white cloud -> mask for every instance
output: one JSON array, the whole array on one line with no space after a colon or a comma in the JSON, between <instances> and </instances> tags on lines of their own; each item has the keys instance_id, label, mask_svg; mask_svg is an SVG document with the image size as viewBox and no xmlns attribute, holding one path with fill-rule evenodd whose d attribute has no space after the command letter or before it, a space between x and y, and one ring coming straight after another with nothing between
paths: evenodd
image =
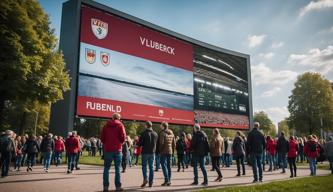
<instances>
[{"instance_id":1,"label":"white cloud","mask_svg":"<svg viewBox=\"0 0 333 192\"><path fill-rule=\"evenodd\" d=\"M266 35L264 34L260 35L258 35L248 36L249 46L251 48L255 47L263 43L266 37Z\"/></svg>"},{"instance_id":2,"label":"white cloud","mask_svg":"<svg viewBox=\"0 0 333 192\"><path fill-rule=\"evenodd\" d=\"M260 97L265 98L275 96L277 93L281 91L281 88L279 87L274 87L273 89L266 91L260 95L262 96Z\"/></svg>"},{"instance_id":3,"label":"white cloud","mask_svg":"<svg viewBox=\"0 0 333 192\"><path fill-rule=\"evenodd\" d=\"M301 8L299 15L301 17L310 12L316 10L320 10L325 8L329 8L333 7L333 0L320 0L316 1L312 1L308 4L305 7Z\"/></svg>"},{"instance_id":4,"label":"white cloud","mask_svg":"<svg viewBox=\"0 0 333 192\"><path fill-rule=\"evenodd\" d=\"M273 42L271 46L273 49L279 48L283 46L284 44L284 42Z\"/></svg>"},{"instance_id":5,"label":"white cloud","mask_svg":"<svg viewBox=\"0 0 333 192\"><path fill-rule=\"evenodd\" d=\"M294 64L298 66L302 66L309 67L311 71L313 71L321 73L325 75L329 73L333 73L333 45L331 45L326 48L321 50L319 48L315 48L308 51L308 53L304 54L291 54L288 58L288 63Z\"/></svg>"},{"instance_id":6,"label":"white cloud","mask_svg":"<svg viewBox=\"0 0 333 192\"><path fill-rule=\"evenodd\" d=\"M253 81L255 85L283 85L295 79L297 79L296 78L298 74L296 72L288 70L282 70L274 71L268 67L263 63L261 63L257 65L253 65L251 68L252 73Z\"/></svg>"},{"instance_id":7,"label":"white cloud","mask_svg":"<svg viewBox=\"0 0 333 192\"><path fill-rule=\"evenodd\" d=\"M272 52L268 52L270 53L260 53L259 56L264 58L268 60L274 57L275 54Z\"/></svg>"}]
</instances>

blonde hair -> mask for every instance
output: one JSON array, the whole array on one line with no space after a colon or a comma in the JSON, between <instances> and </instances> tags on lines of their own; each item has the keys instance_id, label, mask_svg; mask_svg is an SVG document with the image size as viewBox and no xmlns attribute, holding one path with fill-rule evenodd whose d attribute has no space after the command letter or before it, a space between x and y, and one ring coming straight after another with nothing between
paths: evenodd
<instances>
[{"instance_id":1,"label":"blonde hair","mask_svg":"<svg viewBox=\"0 0 333 192\"><path fill-rule=\"evenodd\" d=\"M112 116L112 117L115 121L116 119L119 120L121 119L121 115L118 113L114 113Z\"/></svg>"}]
</instances>

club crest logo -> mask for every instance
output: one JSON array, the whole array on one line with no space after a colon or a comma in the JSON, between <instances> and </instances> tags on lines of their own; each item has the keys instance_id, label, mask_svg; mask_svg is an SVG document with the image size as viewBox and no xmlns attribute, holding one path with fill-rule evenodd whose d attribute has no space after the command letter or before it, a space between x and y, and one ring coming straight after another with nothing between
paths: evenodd
<instances>
[{"instance_id":1,"label":"club crest logo","mask_svg":"<svg viewBox=\"0 0 333 192\"><path fill-rule=\"evenodd\" d=\"M86 48L85 49L85 57L86 61L90 64L93 64L95 62L96 58L96 51L92 49Z\"/></svg>"},{"instance_id":2,"label":"club crest logo","mask_svg":"<svg viewBox=\"0 0 333 192\"><path fill-rule=\"evenodd\" d=\"M164 110L160 109L159 109L158 113L159 111L159 116L163 116L164 114Z\"/></svg>"},{"instance_id":3,"label":"club crest logo","mask_svg":"<svg viewBox=\"0 0 333 192\"><path fill-rule=\"evenodd\" d=\"M91 27L94 34L98 39L102 39L105 38L108 33L108 23L102 21L98 19L92 18L91 19Z\"/></svg>"},{"instance_id":4,"label":"club crest logo","mask_svg":"<svg viewBox=\"0 0 333 192\"><path fill-rule=\"evenodd\" d=\"M110 54L105 52L101 52L100 55L101 63L105 66L109 65L110 61Z\"/></svg>"}]
</instances>

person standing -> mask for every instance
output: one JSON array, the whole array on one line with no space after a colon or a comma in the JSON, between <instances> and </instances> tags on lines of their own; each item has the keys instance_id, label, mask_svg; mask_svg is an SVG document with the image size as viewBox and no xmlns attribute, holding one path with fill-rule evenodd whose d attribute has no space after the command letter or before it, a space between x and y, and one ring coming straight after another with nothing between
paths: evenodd
<instances>
[{"instance_id":1,"label":"person standing","mask_svg":"<svg viewBox=\"0 0 333 192\"><path fill-rule=\"evenodd\" d=\"M103 128L100 137L103 144L104 163L103 180L103 192L107 192L109 187L109 172L112 161L114 161L115 171L115 183L116 191L123 191L123 188L121 188L121 175L120 171L122 158L122 146L125 141L126 135L125 128L123 124L120 120L122 116L118 113L114 113L111 118Z\"/></svg>"},{"instance_id":2,"label":"person standing","mask_svg":"<svg viewBox=\"0 0 333 192\"><path fill-rule=\"evenodd\" d=\"M297 153L298 149L298 145L297 140L293 137L295 136L290 136L289 142L288 153L288 161L291 175L290 178L296 177L297 175L296 170L297 172L296 161Z\"/></svg>"},{"instance_id":3,"label":"person standing","mask_svg":"<svg viewBox=\"0 0 333 192\"><path fill-rule=\"evenodd\" d=\"M127 160L129 149L128 142L126 140L128 139L126 139L122 146L122 163L121 161L122 169L122 173L125 173L126 171L127 164Z\"/></svg>"},{"instance_id":4,"label":"person standing","mask_svg":"<svg viewBox=\"0 0 333 192\"><path fill-rule=\"evenodd\" d=\"M16 156L15 165L14 169L18 171L20 171L21 163L23 156L23 148L21 136L17 136L16 139L17 144L16 145Z\"/></svg>"},{"instance_id":5,"label":"person standing","mask_svg":"<svg viewBox=\"0 0 333 192\"><path fill-rule=\"evenodd\" d=\"M8 130L4 133L6 134L2 137L1 138L0 142L1 150L0 148L1 156L0 163L2 171L1 173L1 177L6 177L8 176L9 168L12 157L12 156L15 152L15 146L14 142L12 138L13 132L10 130Z\"/></svg>"},{"instance_id":6,"label":"person standing","mask_svg":"<svg viewBox=\"0 0 333 192\"><path fill-rule=\"evenodd\" d=\"M192 157L191 144L192 136L189 132L186 136L185 145L186 143L186 153L185 157L186 163L186 168L189 168L187 167L193 163L191 163L192 161Z\"/></svg>"},{"instance_id":7,"label":"person standing","mask_svg":"<svg viewBox=\"0 0 333 192\"><path fill-rule=\"evenodd\" d=\"M286 173L285 169L287 166L287 159L286 161L288 150L288 142L285 136L284 132L279 133L281 134L279 138L278 137L277 146L277 150L280 161L280 167L282 167L282 172L280 173Z\"/></svg>"},{"instance_id":8,"label":"person standing","mask_svg":"<svg viewBox=\"0 0 333 192\"><path fill-rule=\"evenodd\" d=\"M44 137L41 143L41 150L43 157L44 172L48 172L48 168L49 169L52 157L52 153L54 150L54 143L53 136L50 132L48 135Z\"/></svg>"},{"instance_id":9,"label":"person standing","mask_svg":"<svg viewBox=\"0 0 333 192\"><path fill-rule=\"evenodd\" d=\"M139 146L139 138L140 137L136 136L134 138L134 144L133 142L134 146L134 153L135 161L134 165L136 166L138 165L139 157L140 156L142 151L142 147Z\"/></svg>"},{"instance_id":10,"label":"person standing","mask_svg":"<svg viewBox=\"0 0 333 192\"><path fill-rule=\"evenodd\" d=\"M207 173L205 166L205 156L207 156L209 151L209 147L208 140L207 136L205 132L201 130L201 128L199 124L195 124L194 127L194 131L192 139L191 144L193 151L193 160L194 182L190 185L198 185L198 162L204 177L204 182L201 184L205 186L209 185L208 184L208 180Z\"/></svg>"},{"instance_id":11,"label":"person standing","mask_svg":"<svg viewBox=\"0 0 333 192\"><path fill-rule=\"evenodd\" d=\"M319 150L318 143L317 139L311 135L308 136L308 141L305 143L304 150L305 155L308 157L309 165L311 174L309 175L314 176L316 175L316 165L317 161L316 160L319 154Z\"/></svg>"},{"instance_id":12,"label":"person standing","mask_svg":"<svg viewBox=\"0 0 333 192\"><path fill-rule=\"evenodd\" d=\"M245 166L244 162L245 154L245 143L242 137L243 134L239 131L238 130L236 136L234 139L232 147L233 154L236 160L237 168L237 172L238 172L236 176L241 176L240 167L241 164L242 168L242 175L245 175Z\"/></svg>"},{"instance_id":13,"label":"person standing","mask_svg":"<svg viewBox=\"0 0 333 192\"><path fill-rule=\"evenodd\" d=\"M92 137L90 140L91 144L91 152L93 157L97 156L96 155L97 149L97 142L96 138Z\"/></svg>"},{"instance_id":14,"label":"person standing","mask_svg":"<svg viewBox=\"0 0 333 192\"><path fill-rule=\"evenodd\" d=\"M74 133L70 132L68 133L69 137L68 137L65 142L65 146L68 160L68 167L67 172L68 174L73 173L74 168L76 163L75 163L77 156L78 155L80 146L79 141L73 134Z\"/></svg>"},{"instance_id":15,"label":"person standing","mask_svg":"<svg viewBox=\"0 0 333 192\"><path fill-rule=\"evenodd\" d=\"M298 149L297 162L303 163L304 159L304 141L302 137L299 137L298 140Z\"/></svg>"},{"instance_id":16,"label":"person standing","mask_svg":"<svg viewBox=\"0 0 333 192\"><path fill-rule=\"evenodd\" d=\"M254 124L254 128L250 131L248 135L247 142L251 159L252 161L253 174L254 178L253 183L255 183L259 181L262 182L263 180L263 176L262 161L261 163L263 152L266 147L266 143L264 135L261 131L259 131L260 126L259 122L255 122ZM258 176L258 171L259 173L259 179Z\"/></svg>"},{"instance_id":17,"label":"person standing","mask_svg":"<svg viewBox=\"0 0 333 192\"><path fill-rule=\"evenodd\" d=\"M274 170L276 170L275 161L277 160L275 159L276 153L276 143L274 139L270 136L268 135L266 140L267 142L267 146L266 148L267 154L269 165L269 170L267 170L271 172L273 171L273 167L274 165Z\"/></svg>"},{"instance_id":18,"label":"person standing","mask_svg":"<svg viewBox=\"0 0 333 192\"><path fill-rule=\"evenodd\" d=\"M331 136L330 135L329 140L325 145L325 149L326 153L330 166L331 174L333 174L333 136Z\"/></svg>"},{"instance_id":19,"label":"person standing","mask_svg":"<svg viewBox=\"0 0 333 192\"><path fill-rule=\"evenodd\" d=\"M186 144L185 142L186 136L184 132L180 135L182 136L177 140L176 144L177 158L177 163L178 167L177 172L181 172L180 171L182 165L182 169L184 173L185 165L185 160L184 156L185 158Z\"/></svg>"},{"instance_id":20,"label":"person standing","mask_svg":"<svg viewBox=\"0 0 333 192\"><path fill-rule=\"evenodd\" d=\"M61 137L60 136L56 136L55 139L55 145L54 149L55 155L55 162L56 166L59 166L61 163L62 157L62 153L63 153L65 149L65 145Z\"/></svg>"},{"instance_id":21,"label":"person standing","mask_svg":"<svg viewBox=\"0 0 333 192\"><path fill-rule=\"evenodd\" d=\"M170 186L171 184L171 158L172 154L174 154L175 145L176 145L175 141L175 137L172 131L173 130L170 130L167 122L162 122L161 124L161 128L162 130L158 138L159 147L159 151L161 155L161 164L164 177L164 182L161 186Z\"/></svg>"},{"instance_id":22,"label":"person standing","mask_svg":"<svg viewBox=\"0 0 333 192\"><path fill-rule=\"evenodd\" d=\"M27 140L25 146L26 144L26 151L25 151L27 155L27 162L28 166L27 168L27 172L32 171L32 168L35 162L35 159L39 151L39 146L37 142L36 137L35 135L30 135L29 139Z\"/></svg>"},{"instance_id":23,"label":"person standing","mask_svg":"<svg viewBox=\"0 0 333 192\"><path fill-rule=\"evenodd\" d=\"M158 136L156 132L152 129L152 122L148 121L145 124L145 130L141 133L140 137L139 144L142 148L142 165L143 183L141 186L142 188L146 186L149 182L149 187L152 187L153 183L154 175L154 162L156 147ZM147 170L147 164L149 168L149 179L148 181Z\"/></svg>"},{"instance_id":24,"label":"person standing","mask_svg":"<svg viewBox=\"0 0 333 192\"><path fill-rule=\"evenodd\" d=\"M75 159L75 168L76 170L80 170L79 163L79 162L83 147L84 143L83 145L83 141L80 136L80 135L77 134L77 131L73 131L74 138L75 137L78 141L79 143L78 152Z\"/></svg>"},{"instance_id":25,"label":"person standing","mask_svg":"<svg viewBox=\"0 0 333 192\"><path fill-rule=\"evenodd\" d=\"M213 133L213 137L210 143L210 154L212 159L212 163L213 169L217 172L218 176L216 180L215 181L221 182L223 177L220 168L220 161L222 154L222 153L224 150L224 143L223 138L222 138L218 129L214 129Z\"/></svg>"}]
</instances>

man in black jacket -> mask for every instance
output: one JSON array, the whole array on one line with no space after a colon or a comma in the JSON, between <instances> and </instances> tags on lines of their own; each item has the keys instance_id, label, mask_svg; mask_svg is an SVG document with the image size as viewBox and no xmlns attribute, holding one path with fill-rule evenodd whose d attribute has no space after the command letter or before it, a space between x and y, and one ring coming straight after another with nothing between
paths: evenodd
<instances>
[{"instance_id":1,"label":"man in black jacket","mask_svg":"<svg viewBox=\"0 0 333 192\"><path fill-rule=\"evenodd\" d=\"M147 121L145 125L145 129L141 134L139 140L139 146L142 146L142 167L143 179L143 183L140 187L145 187L146 186L148 182L147 169L147 163L149 167L149 187L152 187L153 183L154 173L154 162L156 147L158 136L156 132L152 130L152 122L148 121Z\"/></svg>"},{"instance_id":2,"label":"man in black jacket","mask_svg":"<svg viewBox=\"0 0 333 192\"><path fill-rule=\"evenodd\" d=\"M199 124L195 124L194 127L194 132L191 143L191 146L193 150L193 157L194 181L191 185L198 185L198 172L197 167L199 162L199 165L204 177L204 181L201 185L207 186L208 184L208 180L207 173L205 167L205 156L207 156L209 151L209 147L208 140L207 136L204 131L202 131Z\"/></svg>"},{"instance_id":3,"label":"man in black jacket","mask_svg":"<svg viewBox=\"0 0 333 192\"><path fill-rule=\"evenodd\" d=\"M44 172L48 172L49 167L51 162L52 156L52 152L53 154L55 144L54 143L53 136L50 132L48 135L44 137L41 143L41 150L43 157Z\"/></svg>"},{"instance_id":4,"label":"man in black jacket","mask_svg":"<svg viewBox=\"0 0 333 192\"><path fill-rule=\"evenodd\" d=\"M285 136L284 132L279 133L281 134L279 138L278 139L277 144L277 148L279 163L279 167L281 168L282 166L282 173L285 173L285 169L287 166L287 154L289 150L289 145L288 141L285 137Z\"/></svg>"},{"instance_id":5,"label":"man in black jacket","mask_svg":"<svg viewBox=\"0 0 333 192\"><path fill-rule=\"evenodd\" d=\"M254 128L250 131L248 135L247 142L249 148L250 156L252 161L253 167L252 165L253 171L254 181L252 182L258 182L258 171L259 173L259 181L262 182L263 176L262 171L263 173L262 164L262 156L264 151L266 147L266 141L264 136L262 132L259 131L260 124L258 123L260 122L255 122L254 124Z\"/></svg>"},{"instance_id":6,"label":"man in black jacket","mask_svg":"<svg viewBox=\"0 0 333 192\"><path fill-rule=\"evenodd\" d=\"M7 130L4 135L0 138L0 148L1 156L0 163L2 172L1 173L1 177L6 177L8 176L9 168L12 157L13 154L14 156L15 150L15 145L12 138L13 136L13 131L9 130Z\"/></svg>"}]
</instances>

